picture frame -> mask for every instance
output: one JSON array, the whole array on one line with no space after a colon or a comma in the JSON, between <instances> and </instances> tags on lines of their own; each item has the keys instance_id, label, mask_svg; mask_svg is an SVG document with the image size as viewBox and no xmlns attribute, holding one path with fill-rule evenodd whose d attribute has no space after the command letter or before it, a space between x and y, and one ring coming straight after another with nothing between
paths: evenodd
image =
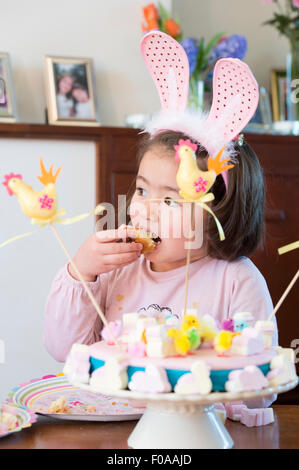
<instances>
[{"instance_id":1,"label":"picture frame","mask_svg":"<svg viewBox=\"0 0 299 470\"><path fill-rule=\"evenodd\" d=\"M50 56L45 56L44 61L45 80L47 101L48 123L54 125L89 126L101 126L97 114L95 90L93 72L93 61L89 58L81 58Z\"/></svg>"},{"instance_id":2,"label":"picture frame","mask_svg":"<svg viewBox=\"0 0 299 470\"><path fill-rule=\"evenodd\" d=\"M286 121L288 113L287 106L287 75L285 69L271 69L271 87L272 103L273 121Z\"/></svg>"},{"instance_id":3,"label":"picture frame","mask_svg":"<svg viewBox=\"0 0 299 470\"><path fill-rule=\"evenodd\" d=\"M9 53L4 52L0 54L0 122L17 122L17 114L15 97L10 59Z\"/></svg>"}]
</instances>

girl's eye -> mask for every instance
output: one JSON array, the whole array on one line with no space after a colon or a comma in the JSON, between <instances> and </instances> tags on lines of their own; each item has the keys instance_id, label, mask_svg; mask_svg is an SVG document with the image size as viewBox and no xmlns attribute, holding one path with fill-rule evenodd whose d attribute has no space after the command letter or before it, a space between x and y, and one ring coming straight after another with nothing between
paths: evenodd
<instances>
[{"instance_id":1,"label":"girl's eye","mask_svg":"<svg viewBox=\"0 0 299 470\"><path fill-rule=\"evenodd\" d=\"M164 203L168 205L170 207L178 207L179 205L180 204L169 197L165 197L167 198L164 198Z\"/></svg>"},{"instance_id":2,"label":"girl's eye","mask_svg":"<svg viewBox=\"0 0 299 470\"><path fill-rule=\"evenodd\" d=\"M145 196L146 194L146 190L140 187L137 187L136 190L137 195L140 196Z\"/></svg>"}]
</instances>

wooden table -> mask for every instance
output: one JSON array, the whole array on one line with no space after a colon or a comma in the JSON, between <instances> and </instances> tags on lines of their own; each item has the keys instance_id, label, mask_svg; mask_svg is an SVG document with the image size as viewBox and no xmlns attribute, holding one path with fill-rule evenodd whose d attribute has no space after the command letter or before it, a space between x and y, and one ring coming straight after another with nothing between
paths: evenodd
<instances>
[{"instance_id":1,"label":"wooden table","mask_svg":"<svg viewBox=\"0 0 299 470\"><path fill-rule=\"evenodd\" d=\"M112 423L96 422L69 421L40 416L37 422L33 424L31 428L25 429L20 432L4 437L0 439L0 449L124 449L128 449L127 440L137 421L116 422ZM293 405L274 405L275 422L266 426L249 428L239 423L227 420L226 426L235 443L234 449L299 449L299 406Z\"/></svg>"}]
</instances>

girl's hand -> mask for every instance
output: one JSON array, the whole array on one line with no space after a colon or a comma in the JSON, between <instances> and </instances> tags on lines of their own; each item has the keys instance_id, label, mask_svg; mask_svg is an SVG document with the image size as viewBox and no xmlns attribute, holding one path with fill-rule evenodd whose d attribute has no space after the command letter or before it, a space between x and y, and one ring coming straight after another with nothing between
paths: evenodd
<instances>
[{"instance_id":1,"label":"girl's hand","mask_svg":"<svg viewBox=\"0 0 299 470\"><path fill-rule=\"evenodd\" d=\"M136 261L140 255L143 246L139 243L127 243L122 241L131 236L133 238L134 232L125 226L115 230L107 230L95 233L88 238L80 247L74 259L75 264L81 273L85 281L90 282L95 281L97 276L103 273L111 271L125 266ZM69 272L75 279L79 280L71 264L68 265Z\"/></svg>"}]
</instances>

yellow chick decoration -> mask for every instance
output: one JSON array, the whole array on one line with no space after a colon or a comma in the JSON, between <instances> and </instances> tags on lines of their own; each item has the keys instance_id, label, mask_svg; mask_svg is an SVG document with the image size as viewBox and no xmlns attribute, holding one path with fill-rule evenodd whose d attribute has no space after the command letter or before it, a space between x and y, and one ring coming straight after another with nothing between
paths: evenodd
<instances>
[{"instance_id":1,"label":"yellow chick decoration","mask_svg":"<svg viewBox=\"0 0 299 470\"><path fill-rule=\"evenodd\" d=\"M223 353L228 350L229 350L232 344L232 340L233 338L236 334L227 330L223 330L218 334L217 335L214 340L214 346L216 351L222 354Z\"/></svg>"},{"instance_id":2,"label":"yellow chick decoration","mask_svg":"<svg viewBox=\"0 0 299 470\"><path fill-rule=\"evenodd\" d=\"M218 174L233 167L233 164L226 165L229 159L220 160L224 147L220 150L214 159L209 156L208 161L208 171L203 171L198 168L195 152L197 149L197 145L188 140L179 139L179 144L174 146L176 152L175 159L180 163L176 178L177 183L180 189L179 193L182 198L190 202L195 202L201 198L211 187L213 185Z\"/></svg>"},{"instance_id":3,"label":"yellow chick decoration","mask_svg":"<svg viewBox=\"0 0 299 470\"><path fill-rule=\"evenodd\" d=\"M181 329L182 332L186 332L192 327L199 329L199 323L197 317L193 315L185 315L182 322Z\"/></svg>"},{"instance_id":4,"label":"yellow chick decoration","mask_svg":"<svg viewBox=\"0 0 299 470\"><path fill-rule=\"evenodd\" d=\"M5 180L3 184L7 188L9 195L16 195L21 208L25 215L26 215L35 221L35 223L42 223L40 224L48 223L55 218L57 211L57 201L55 184L59 173L61 169L61 167L56 171L55 175L52 174L53 166L52 164L48 173L43 164L42 158L40 160L41 171L42 175L38 178L44 186L44 189L40 191L34 191L32 187L23 182L21 175L16 175L12 173L9 175L5 175Z\"/></svg>"},{"instance_id":5,"label":"yellow chick decoration","mask_svg":"<svg viewBox=\"0 0 299 470\"><path fill-rule=\"evenodd\" d=\"M172 328L168 330L168 335L169 337L174 339L174 344L176 352L181 355L186 355L190 349L191 346L186 333L184 333L180 330L173 328Z\"/></svg>"},{"instance_id":6,"label":"yellow chick decoration","mask_svg":"<svg viewBox=\"0 0 299 470\"><path fill-rule=\"evenodd\" d=\"M206 319L202 317L198 319L199 329L200 335L203 341L203 343L208 343L212 342L215 338L217 336L218 332L217 328L210 322Z\"/></svg>"}]
</instances>

